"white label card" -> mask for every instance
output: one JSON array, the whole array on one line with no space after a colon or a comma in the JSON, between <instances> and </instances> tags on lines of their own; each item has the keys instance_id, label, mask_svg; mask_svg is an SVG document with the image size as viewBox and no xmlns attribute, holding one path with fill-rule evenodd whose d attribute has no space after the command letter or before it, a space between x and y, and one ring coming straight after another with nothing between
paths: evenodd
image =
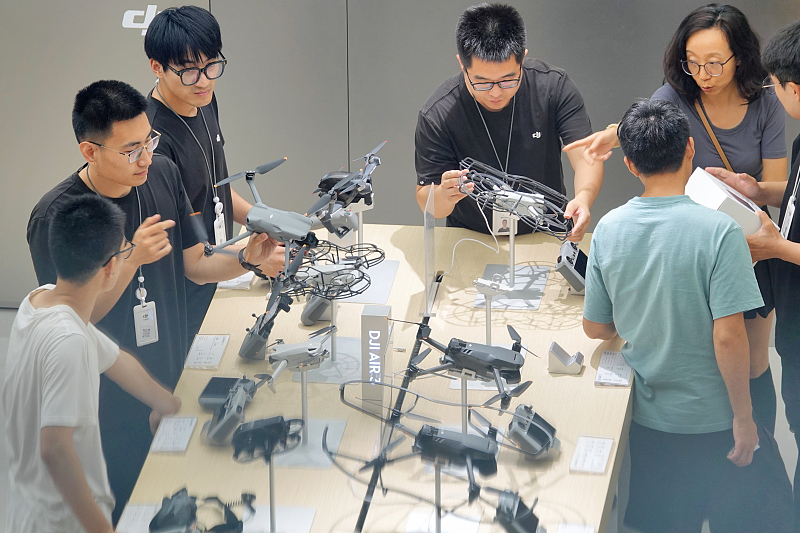
<instances>
[{"instance_id":1,"label":"white label card","mask_svg":"<svg viewBox=\"0 0 800 533\"><path fill-rule=\"evenodd\" d=\"M225 225L224 213L219 212L216 216L213 224L215 236L215 244L218 246L227 241Z\"/></svg>"},{"instance_id":2,"label":"white label card","mask_svg":"<svg viewBox=\"0 0 800 533\"><path fill-rule=\"evenodd\" d=\"M792 195L787 203L787 207L781 229L780 231L781 235L784 239L788 239L788 234L790 230L795 212L795 199Z\"/></svg>"},{"instance_id":3,"label":"white label card","mask_svg":"<svg viewBox=\"0 0 800 533\"><path fill-rule=\"evenodd\" d=\"M217 287L223 289L231 289L250 290L252 281L254 277L254 272L249 271L233 279L221 282L218 282Z\"/></svg>"},{"instance_id":4,"label":"white label card","mask_svg":"<svg viewBox=\"0 0 800 533\"><path fill-rule=\"evenodd\" d=\"M210 335L196 334L185 363L185 368L206 369L218 369L229 340L231 335Z\"/></svg>"},{"instance_id":5,"label":"white label card","mask_svg":"<svg viewBox=\"0 0 800 533\"><path fill-rule=\"evenodd\" d=\"M607 465L614 442L612 438L604 438L584 436L579 436L570 466L570 472L580 472L602 474L606 471Z\"/></svg>"},{"instance_id":6,"label":"white label card","mask_svg":"<svg viewBox=\"0 0 800 533\"><path fill-rule=\"evenodd\" d=\"M613 351L604 351L601 356L595 380L595 385L602 386L615 386L626 387L631 385L632 368L629 366L621 352Z\"/></svg>"},{"instance_id":7,"label":"white label card","mask_svg":"<svg viewBox=\"0 0 800 533\"><path fill-rule=\"evenodd\" d=\"M164 417L161 422L152 443L150 452L184 452L187 448L197 421L197 417Z\"/></svg>"},{"instance_id":8,"label":"white label card","mask_svg":"<svg viewBox=\"0 0 800 533\"><path fill-rule=\"evenodd\" d=\"M136 342L139 347L159 341L158 330L156 308L155 302L145 302L143 306L142 304L133 307Z\"/></svg>"}]
</instances>

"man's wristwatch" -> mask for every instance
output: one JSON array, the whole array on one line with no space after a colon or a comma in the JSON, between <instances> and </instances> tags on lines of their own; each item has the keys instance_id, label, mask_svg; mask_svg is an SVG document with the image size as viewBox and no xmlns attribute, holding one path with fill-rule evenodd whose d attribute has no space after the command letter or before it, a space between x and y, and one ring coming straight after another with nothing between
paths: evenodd
<instances>
[{"instance_id":1,"label":"man's wristwatch","mask_svg":"<svg viewBox=\"0 0 800 533\"><path fill-rule=\"evenodd\" d=\"M245 248L241 248L238 254L238 259L241 266L245 269L253 272L260 277L264 278L265 277L262 271L258 267L261 265L254 265L245 261L244 256Z\"/></svg>"}]
</instances>

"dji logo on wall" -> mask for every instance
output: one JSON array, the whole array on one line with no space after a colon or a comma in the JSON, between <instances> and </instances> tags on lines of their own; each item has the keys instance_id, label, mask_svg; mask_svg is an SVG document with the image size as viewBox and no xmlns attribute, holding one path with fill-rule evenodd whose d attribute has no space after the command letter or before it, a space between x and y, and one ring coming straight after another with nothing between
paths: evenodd
<instances>
[{"instance_id":1,"label":"dji logo on wall","mask_svg":"<svg viewBox=\"0 0 800 533\"><path fill-rule=\"evenodd\" d=\"M150 23L157 13L157 5L148 5L146 11L134 10L128 10L123 14L122 25L123 28L137 29L141 29L141 35L144 36ZM140 16L141 20L137 20Z\"/></svg>"}]
</instances>

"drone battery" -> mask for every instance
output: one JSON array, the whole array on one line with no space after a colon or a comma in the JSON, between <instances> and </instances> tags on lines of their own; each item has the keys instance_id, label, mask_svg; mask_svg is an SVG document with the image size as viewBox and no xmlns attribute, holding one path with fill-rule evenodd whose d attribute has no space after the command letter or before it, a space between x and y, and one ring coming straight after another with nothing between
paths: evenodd
<instances>
[{"instance_id":1,"label":"drone battery","mask_svg":"<svg viewBox=\"0 0 800 533\"><path fill-rule=\"evenodd\" d=\"M230 391L236 384L240 378L220 377L212 377L199 396L198 401L202 408L208 411L213 411L219 408L225 403Z\"/></svg>"},{"instance_id":2,"label":"drone battery","mask_svg":"<svg viewBox=\"0 0 800 533\"><path fill-rule=\"evenodd\" d=\"M566 241L562 246L557 261L555 270L560 273L577 293L582 294L585 288L585 277L588 257L578 247L576 243Z\"/></svg>"}]
</instances>

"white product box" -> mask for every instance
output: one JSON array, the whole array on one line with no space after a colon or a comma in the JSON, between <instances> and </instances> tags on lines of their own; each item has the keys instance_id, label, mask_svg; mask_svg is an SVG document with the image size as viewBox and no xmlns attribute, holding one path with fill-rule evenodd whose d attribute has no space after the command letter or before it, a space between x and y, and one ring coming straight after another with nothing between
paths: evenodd
<instances>
[{"instance_id":1,"label":"white product box","mask_svg":"<svg viewBox=\"0 0 800 533\"><path fill-rule=\"evenodd\" d=\"M724 213L733 218L741 227L746 236L755 233L762 226L758 213L762 210L755 203L704 170L698 167L692 174L686 186L686 194L694 201L699 204Z\"/></svg>"}]
</instances>

